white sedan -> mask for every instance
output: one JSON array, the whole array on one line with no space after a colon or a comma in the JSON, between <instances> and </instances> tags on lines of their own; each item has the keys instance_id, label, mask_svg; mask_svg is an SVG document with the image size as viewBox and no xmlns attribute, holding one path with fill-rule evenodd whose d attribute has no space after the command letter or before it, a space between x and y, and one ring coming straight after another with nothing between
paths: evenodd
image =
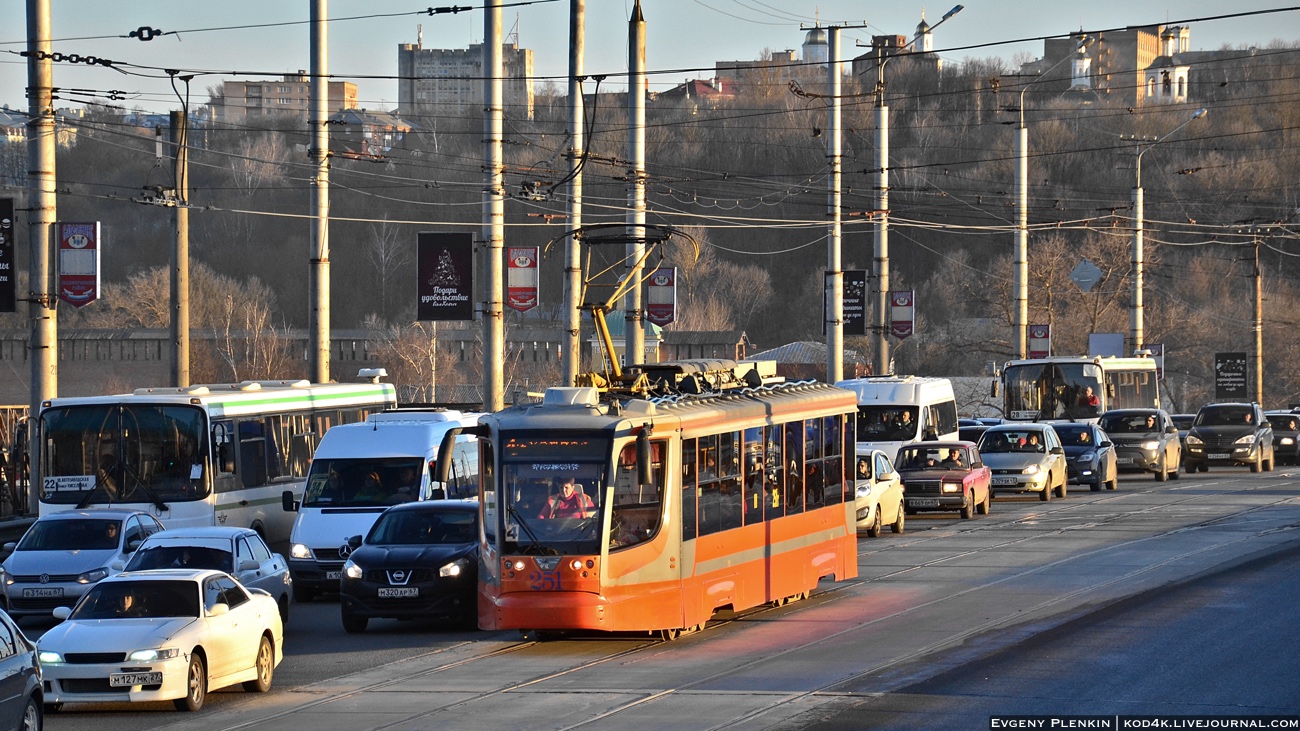
<instances>
[{"instance_id":1,"label":"white sedan","mask_svg":"<svg viewBox=\"0 0 1300 731\"><path fill-rule=\"evenodd\" d=\"M271 686L273 671L282 659L282 625L276 600L260 589L247 590L226 573L210 570L154 570L119 574L99 582L73 609L57 608L54 616L65 621L46 632L37 643L46 683L45 705L55 711L67 702L173 701L177 709L195 711L203 706L208 691L240 683L248 692L266 692Z\"/></svg>"},{"instance_id":2,"label":"white sedan","mask_svg":"<svg viewBox=\"0 0 1300 731\"><path fill-rule=\"evenodd\" d=\"M893 532L900 534L904 531L906 515L902 486L899 475L887 455L881 450L860 449L857 453L855 491L856 525L858 531L867 533L870 537L877 537L881 535L883 525L890 525Z\"/></svg>"}]
</instances>

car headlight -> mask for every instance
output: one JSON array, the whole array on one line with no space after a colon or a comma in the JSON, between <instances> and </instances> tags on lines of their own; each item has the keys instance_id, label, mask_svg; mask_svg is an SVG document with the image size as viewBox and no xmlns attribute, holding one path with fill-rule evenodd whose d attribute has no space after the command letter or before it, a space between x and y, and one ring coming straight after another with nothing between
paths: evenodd
<instances>
[{"instance_id":1,"label":"car headlight","mask_svg":"<svg viewBox=\"0 0 1300 731\"><path fill-rule=\"evenodd\" d=\"M1197 436L1192 434L1188 434L1185 440L1187 444L1196 445L1202 445L1203 441Z\"/></svg>"},{"instance_id":2,"label":"car headlight","mask_svg":"<svg viewBox=\"0 0 1300 731\"><path fill-rule=\"evenodd\" d=\"M871 495L871 485L866 483L860 483L856 488L855 495L859 498L864 498Z\"/></svg>"},{"instance_id":3,"label":"car headlight","mask_svg":"<svg viewBox=\"0 0 1300 731\"><path fill-rule=\"evenodd\" d=\"M1078 458L1079 461L1089 462L1094 460L1096 457L1096 452L1092 451L1088 451L1082 453Z\"/></svg>"},{"instance_id":4,"label":"car headlight","mask_svg":"<svg viewBox=\"0 0 1300 731\"><path fill-rule=\"evenodd\" d=\"M165 648L161 649L152 649L135 651L129 654L127 658L128 661L144 662L152 662L170 659L177 657L180 653L179 648Z\"/></svg>"},{"instance_id":5,"label":"car headlight","mask_svg":"<svg viewBox=\"0 0 1300 731\"><path fill-rule=\"evenodd\" d=\"M1022 470L1022 474L1029 475L1034 475L1038 473L1040 468L1038 464L1034 464L1026 467Z\"/></svg>"},{"instance_id":6,"label":"car headlight","mask_svg":"<svg viewBox=\"0 0 1300 731\"><path fill-rule=\"evenodd\" d=\"M364 572L362 568L355 563L352 559L348 559L345 563L343 569L344 575L352 579L359 579L363 578Z\"/></svg>"},{"instance_id":7,"label":"car headlight","mask_svg":"<svg viewBox=\"0 0 1300 731\"><path fill-rule=\"evenodd\" d=\"M77 583L86 584L94 583L108 576L109 572L107 568L102 567L80 574L77 578Z\"/></svg>"},{"instance_id":8,"label":"car headlight","mask_svg":"<svg viewBox=\"0 0 1300 731\"><path fill-rule=\"evenodd\" d=\"M943 482L941 488L943 492L948 493L952 493L959 492L961 488L961 484L948 482Z\"/></svg>"},{"instance_id":9,"label":"car headlight","mask_svg":"<svg viewBox=\"0 0 1300 731\"><path fill-rule=\"evenodd\" d=\"M1289 446L1294 444L1293 438L1287 437L1282 437L1280 440L1280 444ZM0 575L3 575L3 569L0 569Z\"/></svg>"},{"instance_id":10,"label":"car headlight","mask_svg":"<svg viewBox=\"0 0 1300 731\"><path fill-rule=\"evenodd\" d=\"M461 575L468 567L468 561L462 558L442 566L439 570L439 576L444 578L449 577L456 577Z\"/></svg>"},{"instance_id":11,"label":"car headlight","mask_svg":"<svg viewBox=\"0 0 1300 731\"><path fill-rule=\"evenodd\" d=\"M41 663L47 664L62 663L64 658L58 653L50 651L40 651L38 654L38 658Z\"/></svg>"},{"instance_id":12,"label":"car headlight","mask_svg":"<svg viewBox=\"0 0 1300 731\"><path fill-rule=\"evenodd\" d=\"M292 558L299 559L310 559L313 557L310 549L306 545L299 543L294 543L291 547L290 553Z\"/></svg>"},{"instance_id":13,"label":"car headlight","mask_svg":"<svg viewBox=\"0 0 1300 731\"><path fill-rule=\"evenodd\" d=\"M1152 451L1156 450L1159 446L1159 442L1152 440L1143 442L1139 445L1142 450L1147 451Z\"/></svg>"},{"instance_id":14,"label":"car headlight","mask_svg":"<svg viewBox=\"0 0 1300 731\"><path fill-rule=\"evenodd\" d=\"M1234 443L1237 444L1251 444L1255 443L1256 439L1255 434L1249 434L1244 436L1237 439Z\"/></svg>"}]
</instances>

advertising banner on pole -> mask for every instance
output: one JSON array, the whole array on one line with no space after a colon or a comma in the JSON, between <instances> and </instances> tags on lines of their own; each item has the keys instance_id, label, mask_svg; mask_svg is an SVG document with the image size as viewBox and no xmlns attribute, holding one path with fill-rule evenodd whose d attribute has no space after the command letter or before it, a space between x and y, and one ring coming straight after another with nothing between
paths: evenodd
<instances>
[{"instance_id":1,"label":"advertising banner on pole","mask_svg":"<svg viewBox=\"0 0 1300 731\"><path fill-rule=\"evenodd\" d=\"M662 327L676 321L676 267L662 267L652 272L647 282L645 319L652 324Z\"/></svg>"},{"instance_id":2,"label":"advertising banner on pole","mask_svg":"<svg viewBox=\"0 0 1300 731\"><path fill-rule=\"evenodd\" d=\"M538 306L539 300L539 247L507 247L507 287L506 300L509 307L520 312L526 312Z\"/></svg>"},{"instance_id":3,"label":"advertising banner on pole","mask_svg":"<svg viewBox=\"0 0 1300 731\"><path fill-rule=\"evenodd\" d=\"M845 336L865 336L867 332L867 270L845 270L843 274L843 332Z\"/></svg>"},{"instance_id":4,"label":"advertising banner on pole","mask_svg":"<svg viewBox=\"0 0 1300 731\"><path fill-rule=\"evenodd\" d=\"M1028 328L1028 341L1027 346L1029 359L1042 359L1051 356L1051 324L1045 324L1031 325Z\"/></svg>"},{"instance_id":5,"label":"advertising banner on pole","mask_svg":"<svg viewBox=\"0 0 1300 731\"><path fill-rule=\"evenodd\" d=\"M96 300L100 291L100 226L98 222L81 223L61 222L57 224L58 238L58 295L60 299L76 307L82 307Z\"/></svg>"},{"instance_id":6,"label":"advertising banner on pole","mask_svg":"<svg viewBox=\"0 0 1300 731\"><path fill-rule=\"evenodd\" d=\"M473 291L473 233L417 233L417 321L455 321L472 320L474 314Z\"/></svg>"},{"instance_id":7,"label":"advertising banner on pole","mask_svg":"<svg viewBox=\"0 0 1300 731\"><path fill-rule=\"evenodd\" d=\"M1244 401L1248 399L1248 377L1247 368L1249 355L1245 352L1223 352L1215 354L1215 399L1220 400L1237 400Z\"/></svg>"},{"instance_id":8,"label":"advertising banner on pole","mask_svg":"<svg viewBox=\"0 0 1300 731\"><path fill-rule=\"evenodd\" d=\"M0 198L0 312L16 312L15 252L14 198Z\"/></svg>"},{"instance_id":9,"label":"advertising banner on pole","mask_svg":"<svg viewBox=\"0 0 1300 731\"><path fill-rule=\"evenodd\" d=\"M900 339L914 334L915 312L915 297L914 290L895 290L889 292L890 310L889 314L890 324L890 333Z\"/></svg>"}]
</instances>

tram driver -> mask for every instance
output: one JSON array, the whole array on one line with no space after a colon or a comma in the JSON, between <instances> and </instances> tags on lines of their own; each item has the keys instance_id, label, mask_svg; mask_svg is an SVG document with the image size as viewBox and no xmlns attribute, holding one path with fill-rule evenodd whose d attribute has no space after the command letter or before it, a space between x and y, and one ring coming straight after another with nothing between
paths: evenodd
<instances>
[{"instance_id":1,"label":"tram driver","mask_svg":"<svg viewBox=\"0 0 1300 731\"><path fill-rule=\"evenodd\" d=\"M552 495L537 517L541 519L560 518L585 518L594 515L595 505L591 498L585 494L581 485L575 484L575 478L571 475L563 478L558 493Z\"/></svg>"}]
</instances>

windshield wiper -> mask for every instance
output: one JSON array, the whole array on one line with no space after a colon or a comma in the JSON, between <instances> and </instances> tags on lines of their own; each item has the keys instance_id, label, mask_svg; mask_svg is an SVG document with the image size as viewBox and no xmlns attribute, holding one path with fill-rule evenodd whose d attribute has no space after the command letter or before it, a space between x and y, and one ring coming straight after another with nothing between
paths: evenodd
<instances>
[{"instance_id":1,"label":"windshield wiper","mask_svg":"<svg viewBox=\"0 0 1300 731\"><path fill-rule=\"evenodd\" d=\"M508 505L507 510L509 515L514 518L530 540L529 548L535 548L544 555L559 555L558 551L542 544L525 519L518 512L513 505Z\"/></svg>"},{"instance_id":2,"label":"windshield wiper","mask_svg":"<svg viewBox=\"0 0 1300 731\"><path fill-rule=\"evenodd\" d=\"M96 476L96 480L94 485L78 502L74 508L78 510L86 509L97 491L108 484L107 473L101 470ZM112 505L113 499L113 494L109 491L105 489L105 493L108 497L108 504Z\"/></svg>"},{"instance_id":3,"label":"windshield wiper","mask_svg":"<svg viewBox=\"0 0 1300 731\"><path fill-rule=\"evenodd\" d=\"M122 466L126 476L134 479L139 488L143 490L155 506L160 511L166 511L170 507L142 480L138 474L127 462L123 462Z\"/></svg>"}]
</instances>

